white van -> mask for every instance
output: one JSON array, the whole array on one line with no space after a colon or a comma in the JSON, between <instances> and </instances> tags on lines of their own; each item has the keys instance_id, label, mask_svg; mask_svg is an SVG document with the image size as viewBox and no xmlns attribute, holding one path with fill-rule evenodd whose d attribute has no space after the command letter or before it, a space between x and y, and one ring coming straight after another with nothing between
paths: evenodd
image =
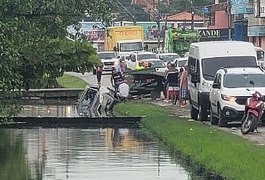
<instances>
[{"instance_id":1,"label":"white van","mask_svg":"<svg viewBox=\"0 0 265 180\"><path fill-rule=\"evenodd\" d=\"M209 93L212 87L214 77L216 73L220 68L231 67L257 67L257 58L255 48L253 44L248 42L234 41L213 41L209 42L202 42L192 43L190 46L188 59L189 75L189 81L188 79L190 95L191 111L191 118L197 120L198 116L200 120L207 120L208 118L210 104L209 101Z\"/></svg>"}]
</instances>

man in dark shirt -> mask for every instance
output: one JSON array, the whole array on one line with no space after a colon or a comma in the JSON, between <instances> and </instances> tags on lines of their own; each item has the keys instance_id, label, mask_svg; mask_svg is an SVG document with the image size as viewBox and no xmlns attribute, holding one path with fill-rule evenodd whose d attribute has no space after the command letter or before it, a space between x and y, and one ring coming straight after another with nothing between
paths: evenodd
<instances>
[{"instance_id":1,"label":"man in dark shirt","mask_svg":"<svg viewBox=\"0 0 265 180\"><path fill-rule=\"evenodd\" d=\"M116 72L115 68L113 68L112 71L111 79L111 83L115 90L115 92L117 92L119 84L123 77L121 72Z\"/></svg>"}]
</instances>

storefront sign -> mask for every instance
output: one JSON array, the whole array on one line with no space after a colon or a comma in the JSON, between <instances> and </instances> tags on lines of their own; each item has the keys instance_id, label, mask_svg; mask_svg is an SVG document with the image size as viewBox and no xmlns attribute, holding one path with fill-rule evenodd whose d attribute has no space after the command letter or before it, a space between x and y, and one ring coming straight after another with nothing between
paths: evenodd
<instances>
[{"instance_id":1,"label":"storefront sign","mask_svg":"<svg viewBox=\"0 0 265 180\"><path fill-rule=\"evenodd\" d=\"M265 36L265 26L249 26L248 29L248 36Z\"/></svg>"},{"instance_id":2,"label":"storefront sign","mask_svg":"<svg viewBox=\"0 0 265 180\"><path fill-rule=\"evenodd\" d=\"M200 29L199 32L201 37L201 41L205 41L220 40L228 40L229 36L229 29Z\"/></svg>"},{"instance_id":3,"label":"storefront sign","mask_svg":"<svg viewBox=\"0 0 265 180\"><path fill-rule=\"evenodd\" d=\"M259 13L260 16L258 17L265 17L265 0L260 0L259 6L259 10L260 14Z\"/></svg>"},{"instance_id":4,"label":"storefront sign","mask_svg":"<svg viewBox=\"0 0 265 180\"><path fill-rule=\"evenodd\" d=\"M254 13L253 0L231 0L231 14L252 14Z\"/></svg>"}]
</instances>

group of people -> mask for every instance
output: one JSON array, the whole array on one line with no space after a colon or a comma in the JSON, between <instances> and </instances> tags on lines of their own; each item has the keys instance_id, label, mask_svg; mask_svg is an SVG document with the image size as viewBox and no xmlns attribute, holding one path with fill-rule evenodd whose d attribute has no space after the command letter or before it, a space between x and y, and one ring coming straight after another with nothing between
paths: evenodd
<instances>
[{"instance_id":1,"label":"group of people","mask_svg":"<svg viewBox=\"0 0 265 180\"><path fill-rule=\"evenodd\" d=\"M124 79L124 74L126 67L124 60L124 58L120 58L118 62L114 65L116 66L112 68L111 81L112 86L113 86L116 93L117 98L121 100L124 100L128 98L130 89L128 84L127 83L125 77Z\"/></svg>"},{"instance_id":2,"label":"group of people","mask_svg":"<svg viewBox=\"0 0 265 180\"><path fill-rule=\"evenodd\" d=\"M175 64L171 63L168 63L168 70L165 77L165 86L164 90L165 102L169 102L174 94L177 98L178 97L180 107L184 107L188 98L188 76L187 67L185 66L178 71L175 67Z\"/></svg>"},{"instance_id":3,"label":"group of people","mask_svg":"<svg viewBox=\"0 0 265 180\"><path fill-rule=\"evenodd\" d=\"M178 98L180 107L184 107L188 98L188 75L187 68L186 66L180 69L180 71L177 70L174 63L168 63L168 70L166 73L164 87L163 91L165 98L164 102L169 102L172 98L173 94L174 95ZM117 96L121 99L125 99L128 98L130 89L124 77L125 67L126 69L125 63L123 58L120 58L118 62L115 65L112 70L111 79L111 84L115 91ZM150 67L150 63L143 61L141 61L137 64L136 69L138 70ZM102 65L96 67L97 80L99 84L100 84L103 67Z\"/></svg>"}]
</instances>

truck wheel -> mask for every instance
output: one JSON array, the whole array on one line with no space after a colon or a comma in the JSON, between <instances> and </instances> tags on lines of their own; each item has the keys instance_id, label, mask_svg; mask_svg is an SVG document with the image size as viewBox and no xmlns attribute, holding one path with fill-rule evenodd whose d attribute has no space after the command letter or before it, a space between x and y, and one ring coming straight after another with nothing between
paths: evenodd
<instances>
[{"instance_id":1,"label":"truck wheel","mask_svg":"<svg viewBox=\"0 0 265 180\"><path fill-rule=\"evenodd\" d=\"M211 125L217 125L218 123L218 118L214 117L213 114L211 106L210 109L210 121Z\"/></svg>"},{"instance_id":2,"label":"truck wheel","mask_svg":"<svg viewBox=\"0 0 265 180\"><path fill-rule=\"evenodd\" d=\"M219 106L218 111L218 116L219 114L218 126L221 127L226 127L227 126L227 122L224 118L222 114L221 108Z\"/></svg>"},{"instance_id":3,"label":"truck wheel","mask_svg":"<svg viewBox=\"0 0 265 180\"><path fill-rule=\"evenodd\" d=\"M198 110L196 109L191 105L191 118L195 120L199 119L198 118Z\"/></svg>"},{"instance_id":4,"label":"truck wheel","mask_svg":"<svg viewBox=\"0 0 265 180\"><path fill-rule=\"evenodd\" d=\"M201 105L199 105L199 120L202 121L207 121L208 120L208 116L207 109L205 108Z\"/></svg>"}]
</instances>

